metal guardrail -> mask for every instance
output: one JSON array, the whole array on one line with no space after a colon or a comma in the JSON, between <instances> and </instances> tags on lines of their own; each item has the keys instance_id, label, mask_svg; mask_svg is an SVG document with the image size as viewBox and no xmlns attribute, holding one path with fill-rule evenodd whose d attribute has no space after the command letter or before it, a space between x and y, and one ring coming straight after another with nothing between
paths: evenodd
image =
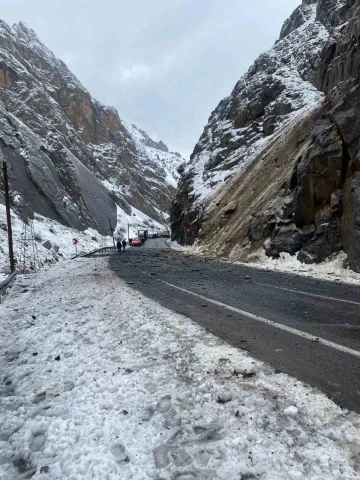
<instances>
[{"instance_id":1,"label":"metal guardrail","mask_svg":"<svg viewBox=\"0 0 360 480\"><path fill-rule=\"evenodd\" d=\"M0 282L0 305L2 302L2 297L6 294L6 290L11 287L14 281L17 274L17 272L14 272L8 276L4 281Z\"/></svg>"},{"instance_id":2,"label":"metal guardrail","mask_svg":"<svg viewBox=\"0 0 360 480\"><path fill-rule=\"evenodd\" d=\"M85 254L79 255L79 257L83 258L95 256L98 254L100 254L110 252L112 253L117 251L116 247L110 246L112 247L103 247L92 251ZM78 257L73 257L76 258Z\"/></svg>"}]
</instances>

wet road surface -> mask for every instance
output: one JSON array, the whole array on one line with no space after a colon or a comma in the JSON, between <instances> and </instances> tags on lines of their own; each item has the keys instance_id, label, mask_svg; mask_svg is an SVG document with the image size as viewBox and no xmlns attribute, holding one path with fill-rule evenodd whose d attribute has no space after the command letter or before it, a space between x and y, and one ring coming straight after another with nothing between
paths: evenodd
<instances>
[{"instance_id":1,"label":"wet road surface","mask_svg":"<svg viewBox=\"0 0 360 480\"><path fill-rule=\"evenodd\" d=\"M263 270L191 256L163 248L167 246L165 238L146 241L146 247L129 249L125 254L113 255L109 259L111 269L134 288L168 308L191 318L208 330L236 347L248 351L252 356L269 363L278 371L288 373L320 389L342 406L360 412L360 288L356 286Z\"/></svg>"}]
</instances>

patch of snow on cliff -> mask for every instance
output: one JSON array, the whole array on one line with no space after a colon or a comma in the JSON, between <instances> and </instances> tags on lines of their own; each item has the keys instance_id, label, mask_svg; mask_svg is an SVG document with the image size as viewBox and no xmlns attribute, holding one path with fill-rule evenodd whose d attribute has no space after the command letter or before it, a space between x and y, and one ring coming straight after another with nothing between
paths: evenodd
<instances>
[{"instance_id":1,"label":"patch of snow on cliff","mask_svg":"<svg viewBox=\"0 0 360 480\"><path fill-rule=\"evenodd\" d=\"M203 174L205 166L209 159L208 153L205 151L201 152L197 158L196 164L190 168L195 170L194 183L194 190L198 196L195 205L203 205L214 193L229 177L246 169L257 157L263 151L280 136L286 136L287 131L291 129L298 122L319 106L323 100L323 95L319 93L307 96L313 100L304 107L286 116L281 128L271 135L266 137L261 137L256 141L245 149L238 150L238 155L243 154L242 160L237 166L232 169L218 171L212 173L208 182L203 182ZM216 184L216 190L213 189Z\"/></svg>"},{"instance_id":2,"label":"patch of snow on cliff","mask_svg":"<svg viewBox=\"0 0 360 480\"><path fill-rule=\"evenodd\" d=\"M154 163L165 170L165 181L174 187L176 187L179 176L177 169L185 160L177 153L166 151L159 148L158 144L151 139L142 131L133 125L123 122L123 124L131 136L140 155L148 158Z\"/></svg>"},{"instance_id":3,"label":"patch of snow on cliff","mask_svg":"<svg viewBox=\"0 0 360 480\"><path fill-rule=\"evenodd\" d=\"M48 64L52 66L54 70L60 71L63 76L65 76L68 82L68 87L79 88L85 92L87 91L75 75L71 72L63 61L58 59L40 40L34 31L21 21L17 24L14 24L11 30L12 35L13 35L25 45L25 47L30 49L41 58L45 59ZM48 75L48 72L44 71L42 72Z\"/></svg>"},{"instance_id":4,"label":"patch of snow on cliff","mask_svg":"<svg viewBox=\"0 0 360 480\"><path fill-rule=\"evenodd\" d=\"M235 128L233 121L226 118L229 113L230 102L235 94L225 99L222 103L226 104L224 119L219 118L219 108L210 116L209 125L199 143L206 146L194 158L188 166L187 171L194 171L194 194L197 199L195 204L202 204L220 188L225 180L233 174L244 169L256 158L257 154L271 142L277 133L284 134L283 129L305 112L313 109L323 101L324 97L323 93L317 90L306 78L306 73L330 35L326 28L320 22L316 21L316 4L302 6L307 19L305 23L274 45L271 49L260 56L248 73L243 76L237 84L243 84L237 100L241 108L248 108L251 97L244 97L243 93L261 90L263 86L268 84L281 86L281 91L275 100L265 107L265 112L276 112L278 105L291 111L282 115L277 115L278 123L274 134L266 136L263 132L263 125L261 121L254 122L249 126ZM228 135L232 142L239 141L239 147L224 153L224 149L219 142L217 146L214 139L224 137ZM253 126L257 127L254 132Z\"/></svg>"}]
</instances>

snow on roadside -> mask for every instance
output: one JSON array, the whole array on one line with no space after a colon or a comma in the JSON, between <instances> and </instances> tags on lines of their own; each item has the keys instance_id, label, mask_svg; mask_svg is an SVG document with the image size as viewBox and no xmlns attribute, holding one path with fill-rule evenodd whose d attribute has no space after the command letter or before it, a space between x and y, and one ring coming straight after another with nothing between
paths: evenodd
<instances>
[{"instance_id":1,"label":"snow on roadside","mask_svg":"<svg viewBox=\"0 0 360 480\"><path fill-rule=\"evenodd\" d=\"M190 320L164 308L133 290L108 270L105 258L68 261L33 276L20 276L0 309L1 324L0 341L0 367L2 374L0 405L0 479L5 480L28 478L47 480L84 479L119 480L175 479L179 480L261 478L268 480L359 479L360 420L358 415L343 411L321 393L284 374L277 374L269 367L221 341Z\"/></svg>"},{"instance_id":2,"label":"snow on roadside","mask_svg":"<svg viewBox=\"0 0 360 480\"><path fill-rule=\"evenodd\" d=\"M244 264L256 268L264 269L283 272L326 280L346 283L360 285L360 274L348 268L344 268L344 263L347 257L345 253L341 252L334 255L326 261L319 264L306 265L298 261L296 255L292 256L287 253L281 253L279 259L268 258L263 250L259 250L254 256L256 261ZM243 264L240 262L234 262L238 264Z\"/></svg>"},{"instance_id":3,"label":"snow on roadside","mask_svg":"<svg viewBox=\"0 0 360 480\"><path fill-rule=\"evenodd\" d=\"M75 255L75 249L73 243L73 238L78 239L77 252L88 252L106 245L111 245L112 241L111 237L102 237L96 230L88 229L83 232L65 226L54 220L35 214L34 225L34 230L39 261L41 266L54 263L60 260L71 258ZM7 230L5 230L6 222L6 213L5 206L0 203L0 273L8 273L9 268L8 253L8 241ZM23 222L16 213L12 211L11 216L14 250L15 258L19 261L22 240ZM27 265L32 259L32 250L30 245L27 250Z\"/></svg>"},{"instance_id":4,"label":"snow on roadside","mask_svg":"<svg viewBox=\"0 0 360 480\"><path fill-rule=\"evenodd\" d=\"M186 253L191 253L192 251L192 247L180 245L177 241L168 240L167 243L168 247L174 250Z\"/></svg>"}]
</instances>

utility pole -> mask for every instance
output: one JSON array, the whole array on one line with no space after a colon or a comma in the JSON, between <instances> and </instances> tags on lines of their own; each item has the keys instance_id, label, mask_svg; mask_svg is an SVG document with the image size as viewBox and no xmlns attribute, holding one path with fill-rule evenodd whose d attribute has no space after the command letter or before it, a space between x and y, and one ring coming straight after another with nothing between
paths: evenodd
<instances>
[{"instance_id":1,"label":"utility pole","mask_svg":"<svg viewBox=\"0 0 360 480\"><path fill-rule=\"evenodd\" d=\"M128 225L128 243L130 239L129 234L129 230L130 224L128 223L127 227Z\"/></svg>"},{"instance_id":2,"label":"utility pole","mask_svg":"<svg viewBox=\"0 0 360 480\"><path fill-rule=\"evenodd\" d=\"M4 180L5 200L6 209L7 223L8 241L9 251L10 265L11 273L15 272L15 266L13 248L12 232L11 219L10 206L9 189L8 180L7 167L7 163L3 160L3 176Z\"/></svg>"}]
</instances>

